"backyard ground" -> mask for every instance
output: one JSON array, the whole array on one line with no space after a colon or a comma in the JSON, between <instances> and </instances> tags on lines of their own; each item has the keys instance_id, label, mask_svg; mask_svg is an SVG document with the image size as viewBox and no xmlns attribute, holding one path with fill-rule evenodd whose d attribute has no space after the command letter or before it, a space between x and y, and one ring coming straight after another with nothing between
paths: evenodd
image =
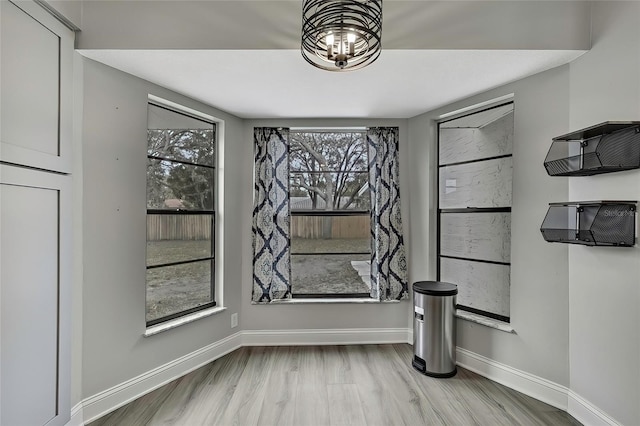
<instances>
[{"instance_id":1,"label":"backyard ground","mask_svg":"<svg viewBox=\"0 0 640 426\"><path fill-rule=\"evenodd\" d=\"M309 253L318 253L337 252L342 253L365 252L370 251L370 242L369 238L359 239L314 239L292 238L291 273L292 291L294 295L325 294L369 293L369 288L351 262L362 262L370 260L370 254L359 255L351 254L330 255ZM211 269L209 260L186 264L147 269L147 321L149 321L208 303L211 296L210 281ZM206 240L171 240L147 242L147 265L154 265L210 256L210 241Z\"/></svg>"},{"instance_id":2,"label":"backyard ground","mask_svg":"<svg viewBox=\"0 0 640 426\"><path fill-rule=\"evenodd\" d=\"M369 293L369 288L352 265L351 261L370 261L370 254L348 254L344 255L310 254L306 253L325 253L336 252L341 253L368 252L370 248L370 239L316 239L294 238L291 242L291 271L292 293L296 295L315 294Z\"/></svg>"}]
</instances>

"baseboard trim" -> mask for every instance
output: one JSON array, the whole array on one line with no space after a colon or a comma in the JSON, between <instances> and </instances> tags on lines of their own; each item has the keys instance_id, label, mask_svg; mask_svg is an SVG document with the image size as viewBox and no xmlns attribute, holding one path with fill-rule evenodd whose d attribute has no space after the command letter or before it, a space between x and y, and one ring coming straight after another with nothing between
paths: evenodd
<instances>
[{"instance_id":1,"label":"baseboard trim","mask_svg":"<svg viewBox=\"0 0 640 426\"><path fill-rule=\"evenodd\" d=\"M607 414L585 399L569 389L568 394L568 407L567 412L584 425L590 425L615 426L619 426L620 424Z\"/></svg>"},{"instance_id":2,"label":"baseboard trim","mask_svg":"<svg viewBox=\"0 0 640 426\"><path fill-rule=\"evenodd\" d=\"M339 345L408 343L408 332L406 328L395 328L393 329L331 329L309 330L245 330L243 333L243 346L266 346Z\"/></svg>"},{"instance_id":3,"label":"baseboard trim","mask_svg":"<svg viewBox=\"0 0 640 426\"><path fill-rule=\"evenodd\" d=\"M242 333L237 333L181 357L95 395L83 400L82 407L84 421L88 423L158 388L163 385L235 350L242 346Z\"/></svg>"},{"instance_id":4,"label":"baseboard trim","mask_svg":"<svg viewBox=\"0 0 640 426\"><path fill-rule=\"evenodd\" d=\"M494 381L567 412L582 424L592 426L620 426L621 424L587 400L569 389L556 383L498 362L462 348L458 347L456 353L458 365Z\"/></svg>"},{"instance_id":5,"label":"baseboard trim","mask_svg":"<svg viewBox=\"0 0 640 426\"><path fill-rule=\"evenodd\" d=\"M83 404L81 401L71 408L71 412L70 421L64 426L84 426L84 421Z\"/></svg>"},{"instance_id":6,"label":"baseboard trim","mask_svg":"<svg viewBox=\"0 0 640 426\"><path fill-rule=\"evenodd\" d=\"M458 347L456 353L458 365L483 376L562 410L567 411L568 405L568 389L556 383L523 371L498 362L462 348Z\"/></svg>"}]
</instances>

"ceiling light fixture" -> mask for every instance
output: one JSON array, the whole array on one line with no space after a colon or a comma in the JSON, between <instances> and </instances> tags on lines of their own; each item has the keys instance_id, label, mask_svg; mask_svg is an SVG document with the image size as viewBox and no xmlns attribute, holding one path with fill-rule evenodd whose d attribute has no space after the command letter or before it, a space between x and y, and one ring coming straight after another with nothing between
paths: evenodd
<instances>
[{"instance_id":1,"label":"ceiling light fixture","mask_svg":"<svg viewBox=\"0 0 640 426\"><path fill-rule=\"evenodd\" d=\"M302 25L302 37L301 52L306 61L316 67L330 71L345 71L363 68L376 60L381 53L382 13L382 0L303 0Z\"/></svg>"}]
</instances>

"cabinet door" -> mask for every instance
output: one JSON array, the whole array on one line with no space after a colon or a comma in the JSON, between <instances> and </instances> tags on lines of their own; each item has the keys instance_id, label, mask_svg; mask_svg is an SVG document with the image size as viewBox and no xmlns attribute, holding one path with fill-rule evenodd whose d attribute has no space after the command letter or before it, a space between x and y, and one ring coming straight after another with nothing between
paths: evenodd
<instances>
[{"instance_id":1,"label":"cabinet door","mask_svg":"<svg viewBox=\"0 0 640 426\"><path fill-rule=\"evenodd\" d=\"M70 224L69 176L58 175L16 167L1 165L0 170L0 382L0 425L63 425L69 420L70 408Z\"/></svg>"},{"instance_id":2,"label":"cabinet door","mask_svg":"<svg viewBox=\"0 0 640 426\"><path fill-rule=\"evenodd\" d=\"M71 123L72 105L72 78L74 33L36 3L23 1L19 2L0 1L0 61L2 68L0 75L0 123L0 161L60 172L70 172L71 161L70 154L72 127Z\"/></svg>"}]
</instances>

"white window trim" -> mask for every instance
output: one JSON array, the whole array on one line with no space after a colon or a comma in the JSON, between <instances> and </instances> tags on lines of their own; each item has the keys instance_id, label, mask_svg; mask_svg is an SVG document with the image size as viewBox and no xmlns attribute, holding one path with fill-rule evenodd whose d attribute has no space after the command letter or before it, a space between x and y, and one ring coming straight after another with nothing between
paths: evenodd
<instances>
[{"instance_id":1,"label":"white window trim","mask_svg":"<svg viewBox=\"0 0 640 426\"><path fill-rule=\"evenodd\" d=\"M216 123L223 121L210 115L203 113L199 111L160 97L150 94L149 93L148 98L149 102L159 104L173 110L180 111L192 116Z\"/></svg>"},{"instance_id":2,"label":"white window trim","mask_svg":"<svg viewBox=\"0 0 640 426\"><path fill-rule=\"evenodd\" d=\"M143 337L149 337L195 321L204 318L226 311L227 307L220 307L216 306L204 310L185 315L181 317L171 320L146 328Z\"/></svg>"},{"instance_id":3,"label":"white window trim","mask_svg":"<svg viewBox=\"0 0 640 426\"><path fill-rule=\"evenodd\" d=\"M444 121L449 121L464 115L468 115L485 110L503 103L513 102L515 97L515 93L511 93L506 95L502 96L486 101L482 102L446 113L441 115L436 118L437 123Z\"/></svg>"},{"instance_id":4,"label":"white window trim","mask_svg":"<svg viewBox=\"0 0 640 426\"><path fill-rule=\"evenodd\" d=\"M340 297L332 298L329 297L325 298L297 298L281 300L274 300L269 303L272 304L281 304L285 305L290 304L371 304L369 303L377 304L384 303L379 300L372 298L338 298ZM398 301L389 301L392 302L400 302Z\"/></svg>"},{"instance_id":5,"label":"white window trim","mask_svg":"<svg viewBox=\"0 0 640 426\"><path fill-rule=\"evenodd\" d=\"M461 310L457 309L455 316L460 319L468 321L505 332L515 334L517 334L511 323L508 323L484 316Z\"/></svg>"}]
</instances>

